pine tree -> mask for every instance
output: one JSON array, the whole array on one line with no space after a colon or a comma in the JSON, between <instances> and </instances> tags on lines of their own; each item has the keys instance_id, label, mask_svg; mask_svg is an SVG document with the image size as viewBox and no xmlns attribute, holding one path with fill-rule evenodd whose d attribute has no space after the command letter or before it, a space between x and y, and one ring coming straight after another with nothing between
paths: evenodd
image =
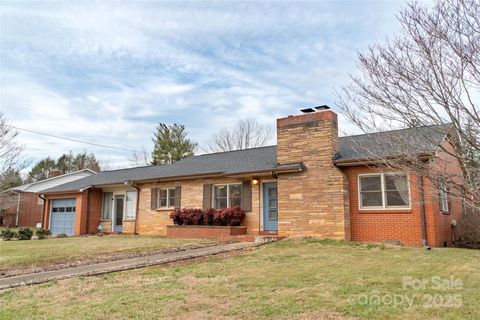
<instances>
[{"instance_id":1,"label":"pine tree","mask_svg":"<svg viewBox=\"0 0 480 320\"><path fill-rule=\"evenodd\" d=\"M152 153L152 164L154 165L169 164L190 156L194 155L194 150L197 145L196 143L187 138L187 133L184 126L178 124L168 125L160 122L157 127L152 140L154 143L154 149Z\"/></svg>"}]
</instances>

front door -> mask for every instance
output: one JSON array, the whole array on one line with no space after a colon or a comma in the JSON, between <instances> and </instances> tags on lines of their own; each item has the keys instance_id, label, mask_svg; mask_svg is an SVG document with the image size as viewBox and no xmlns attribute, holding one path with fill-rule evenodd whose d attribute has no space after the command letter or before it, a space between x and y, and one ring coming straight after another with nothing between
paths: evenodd
<instances>
[{"instance_id":1,"label":"front door","mask_svg":"<svg viewBox=\"0 0 480 320\"><path fill-rule=\"evenodd\" d=\"M278 203L277 182L272 183L267 183L263 184L263 219L264 231L278 231Z\"/></svg>"},{"instance_id":2,"label":"front door","mask_svg":"<svg viewBox=\"0 0 480 320\"><path fill-rule=\"evenodd\" d=\"M115 202L114 209L114 231L117 232L122 232L123 215L124 209L124 195L116 195L114 199L114 204Z\"/></svg>"}]
</instances>

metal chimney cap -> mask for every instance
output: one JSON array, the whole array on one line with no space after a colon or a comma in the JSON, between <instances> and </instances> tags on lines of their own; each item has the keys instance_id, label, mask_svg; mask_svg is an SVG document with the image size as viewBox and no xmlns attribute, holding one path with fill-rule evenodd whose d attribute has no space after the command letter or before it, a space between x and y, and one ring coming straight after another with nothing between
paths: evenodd
<instances>
[{"instance_id":1,"label":"metal chimney cap","mask_svg":"<svg viewBox=\"0 0 480 320\"><path fill-rule=\"evenodd\" d=\"M320 111L323 110L328 110L331 108L327 105L323 105L315 107L315 109Z\"/></svg>"},{"instance_id":2,"label":"metal chimney cap","mask_svg":"<svg viewBox=\"0 0 480 320\"><path fill-rule=\"evenodd\" d=\"M311 108L306 108L299 110L303 113L311 113L315 112L315 110Z\"/></svg>"}]
</instances>

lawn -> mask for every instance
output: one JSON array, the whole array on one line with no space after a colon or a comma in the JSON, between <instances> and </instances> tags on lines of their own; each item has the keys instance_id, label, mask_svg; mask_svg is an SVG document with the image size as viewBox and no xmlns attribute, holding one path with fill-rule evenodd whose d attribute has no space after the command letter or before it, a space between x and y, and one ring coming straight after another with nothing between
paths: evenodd
<instances>
[{"instance_id":1,"label":"lawn","mask_svg":"<svg viewBox=\"0 0 480 320\"><path fill-rule=\"evenodd\" d=\"M62 238L51 238L43 240L11 241L0 241L0 270L7 270L15 268L34 267L41 267L53 264L66 263L74 261L96 259L101 256L107 258L114 255L136 253L146 251L159 250L191 244L209 243L209 241L196 240L170 239L163 237L156 237L125 235L110 235L101 237L97 236Z\"/></svg>"},{"instance_id":2,"label":"lawn","mask_svg":"<svg viewBox=\"0 0 480 320\"><path fill-rule=\"evenodd\" d=\"M100 276L79 278L14 289L0 293L0 319L45 319L117 319L122 318L149 319L153 318L182 319L358 319L480 319L480 251L457 249L434 249L430 251L410 248L389 248L327 241L305 240L285 240L229 257L217 256L195 262L145 268ZM428 281L424 288L402 288L403 277ZM432 286L432 278L453 280L441 290ZM388 297L398 300L396 306ZM414 303L408 305L406 298ZM428 301L433 296L436 302ZM404 298L402 305L399 296Z\"/></svg>"}]
</instances>

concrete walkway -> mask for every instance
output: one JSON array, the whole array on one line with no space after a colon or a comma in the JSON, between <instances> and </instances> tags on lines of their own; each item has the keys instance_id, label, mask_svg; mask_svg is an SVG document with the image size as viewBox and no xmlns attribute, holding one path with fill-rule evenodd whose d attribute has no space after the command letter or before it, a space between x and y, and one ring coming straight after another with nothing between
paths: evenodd
<instances>
[{"instance_id":1,"label":"concrete walkway","mask_svg":"<svg viewBox=\"0 0 480 320\"><path fill-rule=\"evenodd\" d=\"M213 255L245 249L257 246L258 244L247 242L225 244L169 253L159 254L100 263L83 266L66 268L57 270L35 273L4 278L0 278L0 290L26 285L37 284L55 280L70 278L80 276L87 276L96 275L144 267L168 263L190 259Z\"/></svg>"}]
</instances>

